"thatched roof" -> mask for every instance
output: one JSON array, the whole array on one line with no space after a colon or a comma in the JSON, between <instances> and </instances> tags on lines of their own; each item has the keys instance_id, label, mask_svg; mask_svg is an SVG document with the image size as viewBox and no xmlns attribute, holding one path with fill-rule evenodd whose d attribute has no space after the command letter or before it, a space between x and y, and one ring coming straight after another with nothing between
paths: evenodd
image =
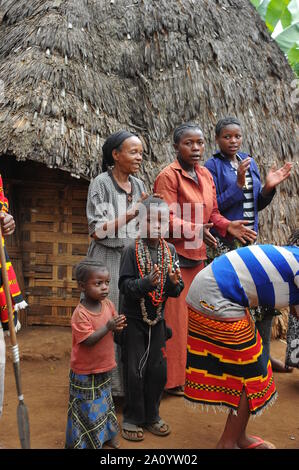
<instances>
[{"instance_id":1,"label":"thatched roof","mask_svg":"<svg viewBox=\"0 0 299 470\"><path fill-rule=\"evenodd\" d=\"M0 77L4 82L4 99L0 109L0 154L14 155L18 160L31 159L88 178L96 175L99 170L101 144L109 133L122 127L134 129L143 137L146 150L143 172L144 181L150 186L159 170L173 159L171 136L174 127L185 120L195 120L201 123L207 140L206 157L214 150L214 126L219 117L229 114L238 115L244 126L245 137L244 147L255 156L263 176L273 161L295 160L296 150L296 107L290 101L294 77L283 54L269 35L263 22L248 0L1 0L0 5ZM280 241L289 231L285 226L294 226L298 217L298 183L299 169L297 165L288 184L284 184L270 210L266 209L262 218L263 234L269 240Z\"/></svg>"}]
</instances>

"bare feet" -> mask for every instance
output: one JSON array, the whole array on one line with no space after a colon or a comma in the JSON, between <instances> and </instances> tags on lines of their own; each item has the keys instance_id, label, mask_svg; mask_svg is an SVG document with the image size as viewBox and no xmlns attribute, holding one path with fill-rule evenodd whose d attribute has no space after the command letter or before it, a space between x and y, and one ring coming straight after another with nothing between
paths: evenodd
<instances>
[{"instance_id":1,"label":"bare feet","mask_svg":"<svg viewBox=\"0 0 299 470\"><path fill-rule=\"evenodd\" d=\"M293 368L285 365L283 362L275 358L270 357L272 368L272 369L274 372L287 373L293 372Z\"/></svg>"},{"instance_id":2,"label":"bare feet","mask_svg":"<svg viewBox=\"0 0 299 470\"><path fill-rule=\"evenodd\" d=\"M184 396L184 387L183 385L172 388L166 389L165 388L165 392L171 395L182 396Z\"/></svg>"},{"instance_id":3,"label":"bare feet","mask_svg":"<svg viewBox=\"0 0 299 470\"><path fill-rule=\"evenodd\" d=\"M271 442L263 440L263 439L257 436L253 436L249 435L249 436L245 435L242 439L239 440L238 444L240 449L275 449L275 447Z\"/></svg>"},{"instance_id":4,"label":"bare feet","mask_svg":"<svg viewBox=\"0 0 299 470\"><path fill-rule=\"evenodd\" d=\"M228 441L225 442L221 440L217 443L216 449L239 449L239 448L236 443Z\"/></svg>"},{"instance_id":5,"label":"bare feet","mask_svg":"<svg viewBox=\"0 0 299 470\"><path fill-rule=\"evenodd\" d=\"M119 449L120 447L120 441L118 436L115 436L115 437L108 441L106 441L104 445L110 448Z\"/></svg>"}]
</instances>

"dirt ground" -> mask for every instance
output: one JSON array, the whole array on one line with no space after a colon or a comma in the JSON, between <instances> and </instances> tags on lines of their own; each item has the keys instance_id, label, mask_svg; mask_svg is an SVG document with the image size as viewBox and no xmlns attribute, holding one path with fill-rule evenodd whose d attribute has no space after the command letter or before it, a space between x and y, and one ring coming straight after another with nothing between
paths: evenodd
<instances>
[{"instance_id":1,"label":"dirt ground","mask_svg":"<svg viewBox=\"0 0 299 470\"><path fill-rule=\"evenodd\" d=\"M71 328L55 327L30 327L19 332L17 337L21 355L21 371L24 400L29 412L31 443L31 449L63 449L64 442L68 397L68 378L71 341ZM158 437L146 432L144 441L136 443L121 439L122 449L213 449L222 431L226 418L224 413L205 412L185 406L183 398L165 395L161 404L161 416L172 426L172 433L166 437ZM260 417L250 420L248 429L250 433L260 436L272 442L280 449L299 449L299 421L298 417L299 401L299 369L290 374L275 374L276 384L279 396L275 404ZM9 342L7 342L7 358L3 415L0 421L0 447L7 449L20 448L16 419L17 399ZM271 345L271 354L283 360L285 351L285 343L276 339ZM121 410L122 402L119 398L116 403L119 421L121 422Z\"/></svg>"}]
</instances>

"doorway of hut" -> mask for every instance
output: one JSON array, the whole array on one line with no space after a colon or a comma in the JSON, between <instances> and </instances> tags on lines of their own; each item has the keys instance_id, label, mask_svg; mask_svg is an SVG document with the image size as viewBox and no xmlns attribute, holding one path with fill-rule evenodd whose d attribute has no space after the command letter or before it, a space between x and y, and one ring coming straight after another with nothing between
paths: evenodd
<instances>
[{"instance_id":1,"label":"doorway of hut","mask_svg":"<svg viewBox=\"0 0 299 470\"><path fill-rule=\"evenodd\" d=\"M16 222L16 229L14 234L6 240L7 249L15 270L23 294L29 306L20 318L23 327L30 325L44 325L69 326L72 313L79 300L79 292L74 276L74 267L86 254L89 243L85 208L89 181L75 178L68 173L58 169L51 169L42 164L31 161L18 162L13 156L0 156L0 171L3 180L5 196L9 199L10 211Z\"/></svg>"}]
</instances>

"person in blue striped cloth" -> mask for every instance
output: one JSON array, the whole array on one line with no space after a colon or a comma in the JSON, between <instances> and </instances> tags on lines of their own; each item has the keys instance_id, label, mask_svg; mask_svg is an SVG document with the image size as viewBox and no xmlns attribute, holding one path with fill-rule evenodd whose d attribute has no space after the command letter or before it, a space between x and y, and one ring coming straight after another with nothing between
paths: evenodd
<instances>
[{"instance_id":1,"label":"person in blue striped cloth","mask_svg":"<svg viewBox=\"0 0 299 470\"><path fill-rule=\"evenodd\" d=\"M294 310L299 317L299 246L252 245L228 252L215 259L194 278L186 298L189 311L189 328L188 335L186 381L184 396L190 402L203 406L212 406L229 412L224 431L216 448L274 448L274 445L256 436L251 436L246 433L246 429L250 415L260 415L267 406L273 403L277 395L269 355L250 315L249 308L260 306L280 309L289 306L294 306Z\"/></svg>"},{"instance_id":2,"label":"person in blue striped cloth","mask_svg":"<svg viewBox=\"0 0 299 470\"><path fill-rule=\"evenodd\" d=\"M229 116L218 121L215 130L216 140L219 150L210 158L206 161L205 166L212 174L216 188L218 208L221 214L229 220L236 220L241 219L247 221L247 227L258 233L258 213L270 204L275 194L276 188L291 175L292 163L287 162L278 170L274 164L266 175L264 185L262 185L258 168L254 158L247 153L241 152L243 134L240 121L234 117ZM253 314L256 324L264 343L264 347L268 349L270 355L270 343L272 323L274 316L281 313L275 309L258 307ZM231 238L224 238L212 231L217 241L217 247L208 249L207 256L210 260L223 253L241 246L238 240ZM274 371L283 372L291 372L292 368L287 367L278 359L271 357L272 366Z\"/></svg>"}]
</instances>

